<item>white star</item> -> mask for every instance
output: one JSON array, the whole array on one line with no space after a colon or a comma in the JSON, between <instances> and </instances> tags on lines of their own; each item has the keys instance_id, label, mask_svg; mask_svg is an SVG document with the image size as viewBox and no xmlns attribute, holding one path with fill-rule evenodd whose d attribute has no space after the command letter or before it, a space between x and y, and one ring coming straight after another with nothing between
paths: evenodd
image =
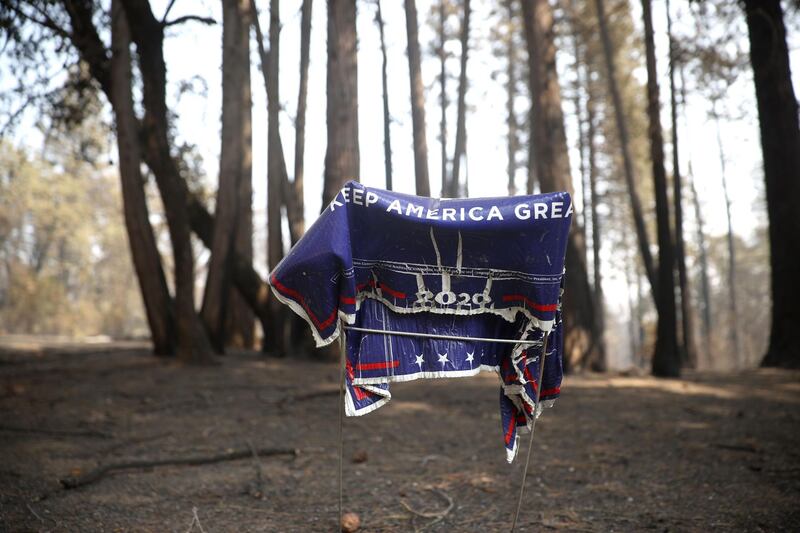
<instances>
[{"instance_id":1,"label":"white star","mask_svg":"<svg viewBox=\"0 0 800 533\"><path fill-rule=\"evenodd\" d=\"M422 354L414 356L416 359L415 364L418 364L420 371L423 365L424 359L424 358L423 354Z\"/></svg>"},{"instance_id":2,"label":"white star","mask_svg":"<svg viewBox=\"0 0 800 533\"><path fill-rule=\"evenodd\" d=\"M438 362L442 363L442 368L444 368L445 364L449 362L447 352L443 353L445 354L437 354L438 356Z\"/></svg>"},{"instance_id":3,"label":"white star","mask_svg":"<svg viewBox=\"0 0 800 533\"><path fill-rule=\"evenodd\" d=\"M474 351L472 352L467 352L466 362L472 363L474 360ZM472 366L471 364L470 366Z\"/></svg>"}]
</instances>

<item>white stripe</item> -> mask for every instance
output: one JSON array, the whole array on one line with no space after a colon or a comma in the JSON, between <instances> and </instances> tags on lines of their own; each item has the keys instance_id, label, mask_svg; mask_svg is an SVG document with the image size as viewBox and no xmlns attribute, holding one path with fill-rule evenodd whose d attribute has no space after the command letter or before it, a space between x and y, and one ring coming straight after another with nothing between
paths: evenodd
<instances>
[{"instance_id":1,"label":"white stripe","mask_svg":"<svg viewBox=\"0 0 800 533\"><path fill-rule=\"evenodd\" d=\"M462 236L459 229L458 234L458 242L457 255L456 268L459 274L461 274L462 260Z\"/></svg>"},{"instance_id":2,"label":"white stripe","mask_svg":"<svg viewBox=\"0 0 800 533\"><path fill-rule=\"evenodd\" d=\"M437 259L437 266L441 268L442 264L440 252L434 235L434 231L432 225L430 228L430 235Z\"/></svg>"}]
</instances>

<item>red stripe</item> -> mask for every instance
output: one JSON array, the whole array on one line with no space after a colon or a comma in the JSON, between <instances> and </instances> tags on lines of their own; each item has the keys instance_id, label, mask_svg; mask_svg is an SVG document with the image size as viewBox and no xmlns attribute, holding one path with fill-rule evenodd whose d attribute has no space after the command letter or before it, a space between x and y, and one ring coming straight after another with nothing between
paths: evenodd
<instances>
[{"instance_id":1,"label":"red stripe","mask_svg":"<svg viewBox=\"0 0 800 533\"><path fill-rule=\"evenodd\" d=\"M513 430L514 430L516 421L516 414L515 414L511 418L507 431L505 435L505 444L508 446L510 442ZM513 410L516 411L516 409Z\"/></svg>"},{"instance_id":2,"label":"red stripe","mask_svg":"<svg viewBox=\"0 0 800 533\"><path fill-rule=\"evenodd\" d=\"M321 322L306 303L304 297L298 292L285 286L278 281L275 275L272 276L272 285L280 292L290 297L300 303L308 315L319 330L323 330L330 326L335 319L338 310L334 309L330 316Z\"/></svg>"},{"instance_id":3,"label":"red stripe","mask_svg":"<svg viewBox=\"0 0 800 533\"><path fill-rule=\"evenodd\" d=\"M363 389L362 388L357 386L352 386L353 390L356 396L356 399L360 401L368 397L369 396L367 392Z\"/></svg>"},{"instance_id":4,"label":"red stripe","mask_svg":"<svg viewBox=\"0 0 800 533\"><path fill-rule=\"evenodd\" d=\"M560 387L553 387L555 388L546 389L541 392L540 396L544 397L553 395L561 393L560 392Z\"/></svg>"},{"instance_id":5,"label":"red stripe","mask_svg":"<svg viewBox=\"0 0 800 533\"><path fill-rule=\"evenodd\" d=\"M380 285L380 289L384 292L398 299L405 299L407 295L403 292L397 291L390 288L381 283Z\"/></svg>"},{"instance_id":6,"label":"red stripe","mask_svg":"<svg viewBox=\"0 0 800 533\"><path fill-rule=\"evenodd\" d=\"M354 305L356 301L355 298L342 296L340 298L340 302L346 304Z\"/></svg>"},{"instance_id":7,"label":"red stripe","mask_svg":"<svg viewBox=\"0 0 800 533\"><path fill-rule=\"evenodd\" d=\"M503 302L522 301L529 307L535 310L544 312L557 310L557 304L539 304L531 300L524 295L516 294L510 295L503 295Z\"/></svg>"},{"instance_id":8,"label":"red stripe","mask_svg":"<svg viewBox=\"0 0 800 533\"><path fill-rule=\"evenodd\" d=\"M356 370L376 370L390 368L395 368L399 366L400 360L394 360L396 361L377 363L360 363L356 365Z\"/></svg>"},{"instance_id":9,"label":"red stripe","mask_svg":"<svg viewBox=\"0 0 800 533\"><path fill-rule=\"evenodd\" d=\"M367 287L376 287L381 289L381 291L386 293L398 299L404 299L407 297L406 293L392 289L381 282L376 283L375 280L370 280L369 282L357 285L356 289L358 293Z\"/></svg>"}]
</instances>

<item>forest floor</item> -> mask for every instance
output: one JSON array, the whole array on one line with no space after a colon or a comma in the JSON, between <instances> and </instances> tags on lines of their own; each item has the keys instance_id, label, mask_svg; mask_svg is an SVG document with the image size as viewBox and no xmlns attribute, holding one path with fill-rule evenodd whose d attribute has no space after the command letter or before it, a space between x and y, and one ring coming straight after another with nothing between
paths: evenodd
<instances>
[{"instance_id":1,"label":"forest floor","mask_svg":"<svg viewBox=\"0 0 800 533\"><path fill-rule=\"evenodd\" d=\"M0 531L143 531L162 532L336 531L337 515L338 400L336 364L294 359L266 359L255 353L231 353L216 367L185 367L150 356L145 345L134 343L82 345L37 343L33 340L0 346ZM733 374L688 373L683 380L661 380L643 376L579 375L565 377L560 400L538 422L519 531L781 531L800 531L800 372L758 370ZM372 414L345 421L344 510L359 513L363 531L505 531L511 526L528 440L522 436L520 457L510 466L505 461L498 411L498 380L492 373L473 378L393 384L393 401ZM216 456L227 453L240 459L197 465L168 465L112 471L85 486L66 490L60 480L75 480L98 466L135 461ZM265 447L298 452L253 458Z\"/></svg>"}]
</instances>

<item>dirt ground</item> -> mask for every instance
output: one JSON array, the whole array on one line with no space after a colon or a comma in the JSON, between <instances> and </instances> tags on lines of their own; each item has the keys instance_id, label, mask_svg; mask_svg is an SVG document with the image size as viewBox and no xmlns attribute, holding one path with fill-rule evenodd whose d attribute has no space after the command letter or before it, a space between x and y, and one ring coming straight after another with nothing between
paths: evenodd
<instances>
[{"instance_id":1,"label":"dirt ground","mask_svg":"<svg viewBox=\"0 0 800 533\"><path fill-rule=\"evenodd\" d=\"M187 368L151 356L142 344L51 345L17 342L0 349L0 531L173 531L177 532L334 531L337 518L337 428L336 365L309 361L266 359L255 353L232 353L217 367ZM567 376L558 402L539 419L519 531L800 531L800 373L761 370L732 375L690 374L680 381L605 375ZM361 418L345 420L344 509L360 514L362 531L505 531L510 526L525 457L506 465L499 424L497 377L488 372L479 377L394 384L390 404ZM115 471L86 486L66 490L60 482L105 464L238 453L243 458L210 464L163 466ZM248 449L295 448L297 453L254 458Z\"/></svg>"}]
</instances>

